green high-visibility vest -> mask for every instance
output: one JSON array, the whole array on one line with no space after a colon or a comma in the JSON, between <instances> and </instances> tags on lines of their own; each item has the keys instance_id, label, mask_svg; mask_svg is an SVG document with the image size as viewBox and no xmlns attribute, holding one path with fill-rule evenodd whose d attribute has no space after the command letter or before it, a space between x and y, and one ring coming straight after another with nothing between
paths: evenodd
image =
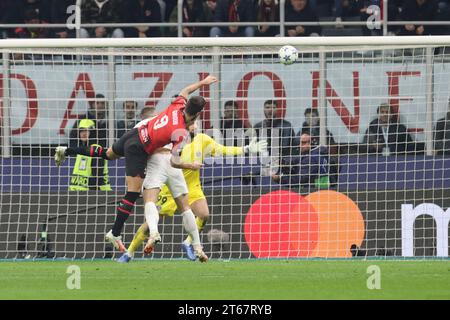
<instances>
[{"instance_id":1,"label":"green high-visibility vest","mask_svg":"<svg viewBox=\"0 0 450 320\"><path fill-rule=\"evenodd\" d=\"M69 188L70 191L86 191L90 190L89 185L89 178L92 177L92 157L82 155L78 155L76 159L75 165L73 170ZM108 168L108 161L105 159L103 169L103 185L100 186L100 190L105 191L112 191L112 189L109 181Z\"/></svg>"}]
</instances>

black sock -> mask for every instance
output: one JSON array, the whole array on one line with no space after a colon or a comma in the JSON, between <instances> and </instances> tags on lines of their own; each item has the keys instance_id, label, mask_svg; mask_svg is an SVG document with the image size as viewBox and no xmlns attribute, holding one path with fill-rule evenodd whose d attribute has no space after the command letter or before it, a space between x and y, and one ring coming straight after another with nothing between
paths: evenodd
<instances>
[{"instance_id":1,"label":"black sock","mask_svg":"<svg viewBox=\"0 0 450 320\"><path fill-rule=\"evenodd\" d=\"M110 160L107 156L107 149L104 148L100 146L81 146L77 147L71 148L70 147L66 149L65 154L65 155L74 156L79 155L77 154L93 157L98 157L102 158L106 160Z\"/></svg>"},{"instance_id":2,"label":"black sock","mask_svg":"<svg viewBox=\"0 0 450 320\"><path fill-rule=\"evenodd\" d=\"M140 194L139 192L127 192L124 198L120 202L117 208L117 213L115 221L112 230L112 234L115 236L119 236L127 219L131 215L133 211L134 205Z\"/></svg>"}]
</instances>

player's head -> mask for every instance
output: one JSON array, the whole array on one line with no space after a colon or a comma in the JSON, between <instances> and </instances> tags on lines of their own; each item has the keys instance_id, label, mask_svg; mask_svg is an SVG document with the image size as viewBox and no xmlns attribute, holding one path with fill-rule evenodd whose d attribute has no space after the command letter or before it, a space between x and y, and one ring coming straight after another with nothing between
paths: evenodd
<instances>
[{"instance_id":1,"label":"player's head","mask_svg":"<svg viewBox=\"0 0 450 320\"><path fill-rule=\"evenodd\" d=\"M184 111L185 119L187 127L188 127L197 119L204 107L206 103L205 99L203 97L199 96L194 96L190 98L186 104Z\"/></svg>"},{"instance_id":2,"label":"player's head","mask_svg":"<svg viewBox=\"0 0 450 320\"><path fill-rule=\"evenodd\" d=\"M188 127L188 129L191 139L193 139L197 133L200 127L200 121L201 120L197 119Z\"/></svg>"},{"instance_id":3,"label":"player's head","mask_svg":"<svg viewBox=\"0 0 450 320\"><path fill-rule=\"evenodd\" d=\"M95 128L95 123L93 120L89 119L82 119L79 123L79 127L78 125L79 131L79 139L83 142L87 142L89 139L90 135L90 131Z\"/></svg>"}]
</instances>

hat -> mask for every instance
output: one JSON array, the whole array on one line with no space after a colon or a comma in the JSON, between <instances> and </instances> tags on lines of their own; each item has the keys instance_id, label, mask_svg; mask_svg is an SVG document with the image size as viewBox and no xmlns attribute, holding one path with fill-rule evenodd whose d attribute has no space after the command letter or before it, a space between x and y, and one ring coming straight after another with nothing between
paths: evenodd
<instances>
[{"instance_id":1,"label":"hat","mask_svg":"<svg viewBox=\"0 0 450 320\"><path fill-rule=\"evenodd\" d=\"M95 128L95 122L93 120L89 119L82 119L79 123L79 129L90 129Z\"/></svg>"}]
</instances>

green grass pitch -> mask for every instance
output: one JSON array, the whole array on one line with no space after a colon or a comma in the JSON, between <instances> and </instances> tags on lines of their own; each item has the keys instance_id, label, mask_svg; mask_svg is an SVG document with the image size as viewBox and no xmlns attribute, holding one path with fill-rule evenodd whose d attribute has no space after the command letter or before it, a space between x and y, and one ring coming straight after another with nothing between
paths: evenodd
<instances>
[{"instance_id":1,"label":"green grass pitch","mask_svg":"<svg viewBox=\"0 0 450 320\"><path fill-rule=\"evenodd\" d=\"M257 300L274 299L445 299L450 299L450 262L446 260L393 261L389 260L233 260L229 261L213 260L205 264L181 260L137 260L125 265L113 261L91 260L77 260L73 261L34 261L22 262L0 261L0 299L158 299L167 300L196 299L207 300L212 299L229 300L253 299ZM81 271L81 288L70 290L65 286L69 276L66 272L69 265L78 265ZM367 289L367 281L370 275L367 268L372 265L379 266L381 275L381 289Z\"/></svg>"}]
</instances>

